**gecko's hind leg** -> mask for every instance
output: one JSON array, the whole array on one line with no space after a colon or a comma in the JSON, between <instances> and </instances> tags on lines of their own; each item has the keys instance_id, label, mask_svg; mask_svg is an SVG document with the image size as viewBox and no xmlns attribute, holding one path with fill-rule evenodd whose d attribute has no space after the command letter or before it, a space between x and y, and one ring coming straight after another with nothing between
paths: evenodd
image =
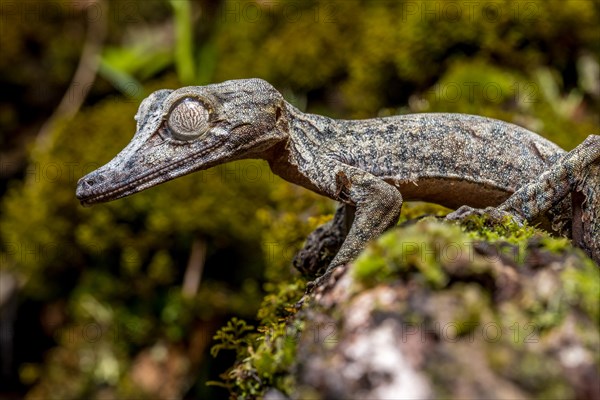
<instances>
[{"instance_id":1,"label":"gecko's hind leg","mask_svg":"<svg viewBox=\"0 0 600 400\"><path fill-rule=\"evenodd\" d=\"M581 247L593 259L600 264L600 194L600 135L589 135L585 141L570 152L549 169L540 175L537 179L522 187L497 208L501 211L507 212L526 220L531 221L548 212L570 194L572 203L571 229L573 242L576 246Z\"/></svg>"},{"instance_id":2,"label":"gecko's hind leg","mask_svg":"<svg viewBox=\"0 0 600 400\"><path fill-rule=\"evenodd\" d=\"M536 179L521 187L503 203L497 207L480 210L463 207L448 216L448 219L463 219L470 214L487 214L496 219L504 215L512 215L516 221L532 221L548 212L566 198L569 194L573 195L572 235L575 244L583 248L596 262L600 262L600 219L600 135L589 135L585 141L563 157Z\"/></svg>"},{"instance_id":3,"label":"gecko's hind leg","mask_svg":"<svg viewBox=\"0 0 600 400\"><path fill-rule=\"evenodd\" d=\"M589 166L585 176L572 194L572 207L573 211L572 226L572 238L575 245L581 248L600 266L600 160Z\"/></svg>"},{"instance_id":4,"label":"gecko's hind leg","mask_svg":"<svg viewBox=\"0 0 600 400\"><path fill-rule=\"evenodd\" d=\"M600 135L589 135L584 142L568 153L537 178L522 186L497 208L501 212L507 212L514 215L523 220L532 221L541 216L559 203L569 194L577 191L588 178L593 164L600 161Z\"/></svg>"}]
</instances>

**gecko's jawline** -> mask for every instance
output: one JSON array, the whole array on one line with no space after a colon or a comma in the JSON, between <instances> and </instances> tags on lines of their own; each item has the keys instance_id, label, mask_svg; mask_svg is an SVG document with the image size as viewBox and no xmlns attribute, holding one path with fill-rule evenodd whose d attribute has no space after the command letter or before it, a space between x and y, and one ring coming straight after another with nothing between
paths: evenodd
<instances>
[{"instance_id":1,"label":"gecko's jawline","mask_svg":"<svg viewBox=\"0 0 600 400\"><path fill-rule=\"evenodd\" d=\"M113 195L114 191L107 192L85 198L80 199L81 205L85 207L90 207L93 205L107 202L129 196L136 193L144 189L133 188L133 189L124 190L120 193Z\"/></svg>"},{"instance_id":2,"label":"gecko's jawline","mask_svg":"<svg viewBox=\"0 0 600 400\"><path fill-rule=\"evenodd\" d=\"M180 169L190 161L195 161L202 158L220 144L217 142L200 153L191 155L164 167L156 168L154 170L133 179L128 180L110 190L92 194L78 198L83 206L90 206L101 203L119 199L139 192L143 190L157 185L194 171L199 168L193 169ZM181 170L181 173L171 173L177 170Z\"/></svg>"}]
</instances>

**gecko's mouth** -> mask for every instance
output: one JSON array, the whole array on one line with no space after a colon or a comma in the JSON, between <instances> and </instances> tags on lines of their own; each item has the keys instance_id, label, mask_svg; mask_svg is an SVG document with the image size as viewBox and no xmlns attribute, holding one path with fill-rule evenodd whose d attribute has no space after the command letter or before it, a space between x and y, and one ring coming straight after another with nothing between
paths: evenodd
<instances>
[{"instance_id":1,"label":"gecko's mouth","mask_svg":"<svg viewBox=\"0 0 600 400\"><path fill-rule=\"evenodd\" d=\"M217 141L214 145L204 149L201 153L194 154L167 165L156 168L142 175L132 179L128 177L111 185L107 182L106 175L111 176L126 175L126 172L114 173L109 169L103 174L103 170L106 166L92 172L79 180L76 191L76 195L82 206L89 206L122 198L139 192L162 183L192 172L204 166L206 168L210 166L203 162L200 166L195 167L195 161L202 158L220 144Z\"/></svg>"}]
</instances>

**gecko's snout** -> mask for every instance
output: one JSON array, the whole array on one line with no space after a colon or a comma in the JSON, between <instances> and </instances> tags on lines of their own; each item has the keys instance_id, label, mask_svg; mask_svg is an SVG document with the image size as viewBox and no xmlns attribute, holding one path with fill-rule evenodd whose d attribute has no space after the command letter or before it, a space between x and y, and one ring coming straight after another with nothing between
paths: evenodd
<instances>
[{"instance_id":1,"label":"gecko's snout","mask_svg":"<svg viewBox=\"0 0 600 400\"><path fill-rule=\"evenodd\" d=\"M96 171L95 171L83 177L78 181L76 191L76 196L83 206L89 206L94 203L99 191L98 189L101 184L105 180L103 176Z\"/></svg>"}]
</instances>

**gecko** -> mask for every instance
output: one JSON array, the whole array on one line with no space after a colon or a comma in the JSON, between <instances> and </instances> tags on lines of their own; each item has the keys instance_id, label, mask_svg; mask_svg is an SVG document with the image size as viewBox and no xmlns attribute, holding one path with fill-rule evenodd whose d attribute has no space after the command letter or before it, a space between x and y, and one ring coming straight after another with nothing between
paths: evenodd
<instances>
[{"instance_id":1,"label":"gecko","mask_svg":"<svg viewBox=\"0 0 600 400\"><path fill-rule=\"evenodd\" d=\"M122 198L181 176L235 160L248 159L265 159L274 173L282 178L341 203L333 220L309 235L304 249L314 247L316 242L333 242L334 255L324 269L326 273L353 260L369 242L396 224L404 201L426 201L457 209L445 218L459 221L471 215L484 213L498 220L508 215L519 223L528 222L539 224L556 233L568 236L596 262L600 262L600 136L591 134L570 153L535 133L514 124L481 116L452 113L418 113L360 120L341 120L302 112L291 104L269 83L261 79L240 79L214 84L155 91L142 101L136 114L136 131L130 143L108 163L83 177L77 183L76 196L85 206ZM300 257L309 257L315 251L299 251ZM300 259L297 264L315 262Z\"/></svg>"}]
</instances>

